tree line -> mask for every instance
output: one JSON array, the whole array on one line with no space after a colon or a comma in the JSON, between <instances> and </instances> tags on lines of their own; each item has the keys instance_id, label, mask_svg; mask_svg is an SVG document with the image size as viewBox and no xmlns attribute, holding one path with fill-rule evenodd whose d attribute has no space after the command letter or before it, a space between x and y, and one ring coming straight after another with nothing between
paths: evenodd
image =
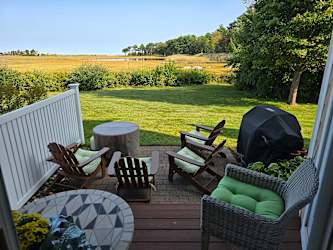
<instances>
[{"instance_id":1,"label":"tree line","mask_svg":"<svg viewBox=\"0 0 333 250\"><path fill-rule=\"evenodd\" d=\"M178 38L167 40L166 42L150 43L138 45L132 45L127 47L122 50L123 53L127 55L160 55L165 56L177 54L187 54L192 55L202 53L222 53L228 51L229 39L229 31L222 24L217 30L211 33L207 33L202 36L189 35L177 37Z\"/></svg>"},{"instance_id":2,"label":"tree line","mask_svg":"<svg viewBox=\"0 0 333 250\"><path fill-rule=\"evenodd\" d=\"M30 56L34 56L43 55L36 50L34 49L28 50L30 49L26 49L24 50L14 50L6 52L0 52L0 55L15 55Z\"/></svg>"}]
</instances>

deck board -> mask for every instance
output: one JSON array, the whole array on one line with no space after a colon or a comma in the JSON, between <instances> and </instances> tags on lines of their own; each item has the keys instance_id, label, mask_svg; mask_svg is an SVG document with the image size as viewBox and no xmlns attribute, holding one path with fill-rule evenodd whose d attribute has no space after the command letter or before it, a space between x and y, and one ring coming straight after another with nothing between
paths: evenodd
<instances>
[{"instance_id":1,"label":"deck board","mask_svg":"<svg viewBox=\"0 0 333 250\"><path fill-rule=\"evenodd\" d=\"M200 249L200 241L201 237L200 232L200 204L150 204L130 203L135 219L135 231L132 243L130 249L133 250L165 250L170 249L175 250ZM288 227L282 248L287 250L301 249L299 227L300 229L300 223L298 218L294 218ZM210 246L210 250L220 249L219 250L239 249L224 241L211 237Z\"/></svg>"}]
</instances>

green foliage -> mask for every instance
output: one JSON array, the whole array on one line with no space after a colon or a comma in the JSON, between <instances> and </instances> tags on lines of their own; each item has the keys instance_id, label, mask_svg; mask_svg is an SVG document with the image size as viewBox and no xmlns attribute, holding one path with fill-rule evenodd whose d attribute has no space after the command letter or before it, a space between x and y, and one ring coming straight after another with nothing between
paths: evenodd
<instances>
[{"instance_id":1,"label":"green foliage","mask_svg":"<svg viewBox=\"0 0 333 250\"><path fill-rule=\"evenodd\" d=\"M291 175L298 167L304 160L304 158L300 156L296 156L295 158L289 160L285 160L279 161L276 163L272 163L268 166L266 167L264 163L260 162L256 162L249 165L249 169L259 172L260 172L273 176L277 177L284 180L287 180Z\"/></svg>"},{"instance_id":2,"label":"green foliage","mask_svg":"<svg viewBox=\"0 0 333 250\"><path fill-rule=\"evenodd\" d=\"M153 73L156 79L155 80L155 84L159 86L175 86L177 81L177 76L178 70L175 64L176 63L170 62L157 67L153 70Z\"/></svg>"},{"instance_id":3,"label":"green foliage","mask_svg":"<svg viewBox=\"0 0 333 250\"><path fill-rule=\"evenodd\" d=\"M18 237L20 245L20 249L24 250L37 249L44 239L46 238L49 231L48 220L39 214L26 214L19 212L14 211L12 215L15 224Z\"/></svg>"},{"instance_id":4,"label":"green foliage","mask_svg":"<svg viewBox=\"0 0 333 250\"><path fill-rule=\"evenodd\" d=\"M46 88L50 91L61 91L65 89L66 87L66 82L68 78L68 73L64 72L57 72L53 73L49 73L47 76L48 80L46 84Z\"/></svg>"},{"instance_id":5,"label":"green foliage","mask_svg":"<svg viewBox=\"0 0 333 250\"><path fill-rule=\"evenodd\" d=\"M0 114L5 113L23 106L24 102L24 99L21 93L23 92L21 88L20 89L21 78L20 74L18 72L5 67L0 67Z\"/></svg>"},{"instance_id":6,"label":"green foliage","mask_svg":"<svg viewBox=\"0 0 333 250\"><path fill-rule=\"evenodd\" d=\"M229 48L232 53L230 62L236 70L235 77L235 82L240 89L249 90L254 90L258 95L263 97L284 98L288 96L289 90L292 82L297 83L295 76L298 74L302 75L300 82L300 90L303 101L313 101L312 96L317 96L320 89L320 77L317 76L322 74L327 57L328 46L333 25L333 0L322 1L302 0L263 0L257 1L248 8L247 12L238 18L236 22L232 23L229 28L230 38ZM302 84L307 81L310 83L305 76L310 77L316 82L312 82L312 87L308 86L302 89Z\"/></svg>"},{"instance_id":7,"label":"green foliage","mask_svg":"<svg viewBox=\"0 0 333 250\"><path fill-rule=\"evenodd\" d=\"M155 84L155 80L154 75L151 71L135 71L131 73L130 78L131 76L130 80L129 85L134 86L152 86ZM127 78L124 79L127 80Z\"/></svg>"},{"instance_id":8,"label":"green foliage","mask_svg":"<svg viewBox=\"0 0 333 250\"><path fill-rule=\"evenodd\" d=\"M47 75L41 72L35 71L31 72L28 72L22 76L23 80L20 86L24 90L23 92L23 96L25 100L28 105L38 101L45 98L47 95L46 84L47 86L48 80Z\"/></svg>"},{"instance_id":9,"label":"green foliage","mask_svg":"<svg viewBox=\"0 0 333 250\"><path fill-rule=\"evenodd\" d=\"M94 65L86 64L88 65L83 65L79 67L69 74L68 79L65 81L69 84L70 83L79 83L80 85L80 89L84 91L94 90L103 88L103 87L107 86L109 78L108 72L107 69L99 65Z\"/></svg>"},{"instance_id":10,"label":"green foliage","mask_svg":"<svg viewBox=\"0 0 333 250\"><path fill-rule=\"evenodd\" d=\"M149 70L126 72L113 72L106 70L102 70L98 67L85 65L80 67L69 74L68 80L66 77L62 80L67 83L72 82L80 82L80 90L93 90L105 87L126 86L176 86L194 84L206 84L212 78L206 71L190 70L181 70L177 68L175 63L171 62L160 65L153 70ZM50 88L48 89L52 90L55 88ZM64 84L58 84L61 86Z\"/></svg>"},{"instance_id":11,"label":"green foliage","mask_svg":"<svg viewBox=\"0 0 333 250\"><path fill-rule=\"evenodd\" d=\"M46 87L46 83L47 79L46 75L36 71L34 72L20 73L14 70L10 69L6 67L0 67L0 114L8 112L43 99L47 96Z\"/></svg>"},{"instance_id":12,"label":"green foliage","mask_svg":"<svg viewBox=\"0 0 333 250\"><path fill-rule=\"evenodd\" d=\"M207 84L211 79L212 78L207 72L199 70L195 70L191 69L193 70L182 70L178 72L177 79L177 85L181 85L200 84ZM215 79L215 81L213 82L218 82L219 79Z\"/></svg>"}]
</instances>

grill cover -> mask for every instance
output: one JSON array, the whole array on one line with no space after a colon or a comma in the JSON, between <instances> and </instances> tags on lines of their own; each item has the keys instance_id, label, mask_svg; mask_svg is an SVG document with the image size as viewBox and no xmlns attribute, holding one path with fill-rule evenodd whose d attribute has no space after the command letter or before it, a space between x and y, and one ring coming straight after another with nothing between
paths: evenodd
<instances>
[{"instance_id":1,"label":"grill cover","mask_svg":"<svg viewBox=\"0 0 333 250\"><path fill-rule=\"evenodd\" d=\"M244 161L248 164L254 162L260 161L266 164L273 162L279 159L283 159L290 158L290 153L303 148L304 144L303 138L301 132L301 128L295 116L287 112L272 106L256 106L244 115L242 120L237 143L237 151L244 156Z\"/></svg>"}]
</instances>

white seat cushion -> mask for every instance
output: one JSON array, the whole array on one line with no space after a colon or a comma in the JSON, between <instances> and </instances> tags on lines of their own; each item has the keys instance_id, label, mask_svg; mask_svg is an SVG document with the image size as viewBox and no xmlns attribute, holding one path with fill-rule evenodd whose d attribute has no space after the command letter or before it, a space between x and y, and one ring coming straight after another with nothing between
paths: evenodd
<instances>
[{"instance_id":1,"label":"white seat cushion","mask_svg":"<svg viewBox=\"0 0 333 250\"><path fill-rule=\"evenodd\" d=\"M200 168L200 167L190 163L184 161L179 159L175 158L175 164L184 171L191 174L195 175ZM205 161L203 158L192 151L189 148L185 147L176 153L178 154L186 157L199 162L202 163L206 162Z\"/></svg>"}]
</instances>

